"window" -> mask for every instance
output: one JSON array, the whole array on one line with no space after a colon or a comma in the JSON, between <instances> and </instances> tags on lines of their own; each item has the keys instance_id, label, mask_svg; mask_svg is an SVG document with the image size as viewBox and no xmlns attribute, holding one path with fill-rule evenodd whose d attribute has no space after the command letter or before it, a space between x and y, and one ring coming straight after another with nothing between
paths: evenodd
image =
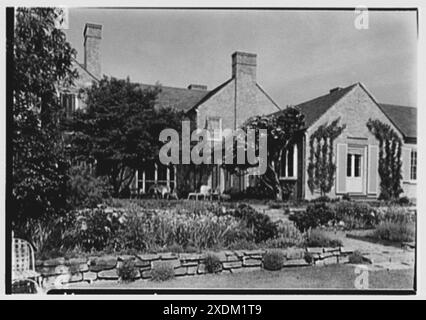
<instances>
[{"instance_id":1,"label":"window","mask_svg":"<svg viewBox=\"0 0 426 320\"><path fill-rule=\"evenodd\" d=\"M74 94L70 94L66 93L68 94L61 94L61 102L62 106L65 111L66 117L71 117L73 113L76 109L76 101L77 99L75 95Z\"/></svg>"},{"instance_id":2,"label":"window","mask_svg":"<svg viewBox=\"0 0 426 320\"><path fill-rule=\"evenodd\" d=\"M222 125L222 121L220 117L209 117L207 120L207 130L209 131L210 137L213 140L219 140L221 139Z\"/></svg>"},{"instance_id":3,"label":"window","mask_svg":"<svg viewBox=\"0 0 426 320\"><path fill-rule=\"evenodd\" d=\"M287 149L282 151L281 159L280 174L281 178L297 178L297 145L292 145L294 146L291 146Z\"/></svg>"},{"instance_id":4,"label":"window","mask_svg":"<svg viewBox=\"0 0 426 320\"><path fill-rule=\"evenodd\" d=\"M416 180L417 176L417 150L411 150L411 154L410 169L410 179L412 180Z\"/></svg>"}]
</instances>

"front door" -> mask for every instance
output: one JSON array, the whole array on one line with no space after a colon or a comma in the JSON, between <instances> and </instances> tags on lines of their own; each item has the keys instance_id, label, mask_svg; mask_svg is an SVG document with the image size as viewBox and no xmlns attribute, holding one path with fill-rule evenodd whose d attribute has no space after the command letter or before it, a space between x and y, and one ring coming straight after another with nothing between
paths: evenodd
<instances>
[{"instance_id":1,"label":"front door","mask_svg":"<svg viewBox=\"0 0 426 320\"><path fill-rule=\"evenodd\" d=\"M363 191L364 164L364 153L362 148L348 148L347 159L347 163L346 184L348 193L362 193Z\"/></svg>"}]
</instances>

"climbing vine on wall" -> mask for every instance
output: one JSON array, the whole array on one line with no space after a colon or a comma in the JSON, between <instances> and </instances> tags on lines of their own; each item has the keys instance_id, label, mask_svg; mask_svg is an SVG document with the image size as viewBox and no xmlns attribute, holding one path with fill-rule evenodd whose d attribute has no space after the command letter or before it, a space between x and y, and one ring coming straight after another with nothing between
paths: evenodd
<instances>
[{"instance_id":1,"label":"climbing vine on wall","mask_svg":"<svg viewBox=\"0 0 426 320\"><path fill-rule=\"evenodd\" d=\"M308 169L308 185L312 193L317 189L319 189L322 196L329 192L334 184L335 173L336 171L336 166L334 158L333 142L343 131L346 127L346 125L338 126L339 118L328 124L324 124L318 127L318 129L310 136L309 143L310 149Z\"/></svg>"},{"instance_id":2,"label":"climbing vine on wall","mask_svg":"<svg viewBox=\"0 0 426 320\"><path fill-rule=\"evenodd\" d=\"M376 120L369 119L367 123L367 127L372 134L379 140L379 165L378 169L380 178L380 199L397 199L402 192L401 183L402 176L401 171L402 166L401 155L402 140L392 128L391 126L376 119Z\"/></svg>"}]
</instances>

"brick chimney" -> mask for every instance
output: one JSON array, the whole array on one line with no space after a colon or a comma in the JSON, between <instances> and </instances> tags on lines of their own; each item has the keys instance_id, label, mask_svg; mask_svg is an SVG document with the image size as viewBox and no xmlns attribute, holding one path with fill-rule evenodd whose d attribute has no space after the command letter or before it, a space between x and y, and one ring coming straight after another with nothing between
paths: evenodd
<instances>
[{"instance_id":1,"label":"brick chimney","mask_svg":"<svg viewBox=\"0 0 426 320\"><path fill-rule=\"evenodd\" d=\"M101 54L100 49L102 34L102 25L90 23L86 23L84 30L84 67L94 76L98 79L102 78L101 77Z\"/></svg>"},{"instance_id":2,"label":"brick chimney","mask_svg":"<svg viewBox=\"0 0 426 320\"><path fill-rule=\"evenodd\" d=\"M257 55L252 53L239 52L235 52L232 56L232 77L238 80L243 79L250 81L256 82L256 71L257 63L256 61Z\"/></svg>"}]
</instances>

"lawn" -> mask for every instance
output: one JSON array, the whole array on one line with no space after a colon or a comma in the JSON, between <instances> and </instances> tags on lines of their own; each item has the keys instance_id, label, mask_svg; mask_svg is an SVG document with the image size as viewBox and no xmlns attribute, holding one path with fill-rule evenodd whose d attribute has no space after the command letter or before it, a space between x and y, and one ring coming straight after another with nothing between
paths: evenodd
<instances>
[{"instance_id":1,"label":"lawn","mask_svg":"<svg viewBox=\"0 0 426 320\"><path fill-rule=\"evenodd\" d=\"M163 282L158 282L143 280L139 280L129 283L119 283L115 281L99 281L92 285L70 285L69 288L86 288L95 289L102 288L109 289L113 288L126 289L164 289L168 288L181 289L201 289L206 288L211 289L218 288L232 289L230 288L247 289L347 289L351 290L356 289L354 283L357 276L355 273L355 267L351 265L331 265L322 267L308 267L283 269L280 271L269 271L263 270L248 272L244 272L233 274L223 274L198 276L178 278ZM409 290L413 289L414 279L414 273L413 269L408 269L404 270L382 270L369 272L369 289L384 289Z\"/></svg>"}]
</instances>

